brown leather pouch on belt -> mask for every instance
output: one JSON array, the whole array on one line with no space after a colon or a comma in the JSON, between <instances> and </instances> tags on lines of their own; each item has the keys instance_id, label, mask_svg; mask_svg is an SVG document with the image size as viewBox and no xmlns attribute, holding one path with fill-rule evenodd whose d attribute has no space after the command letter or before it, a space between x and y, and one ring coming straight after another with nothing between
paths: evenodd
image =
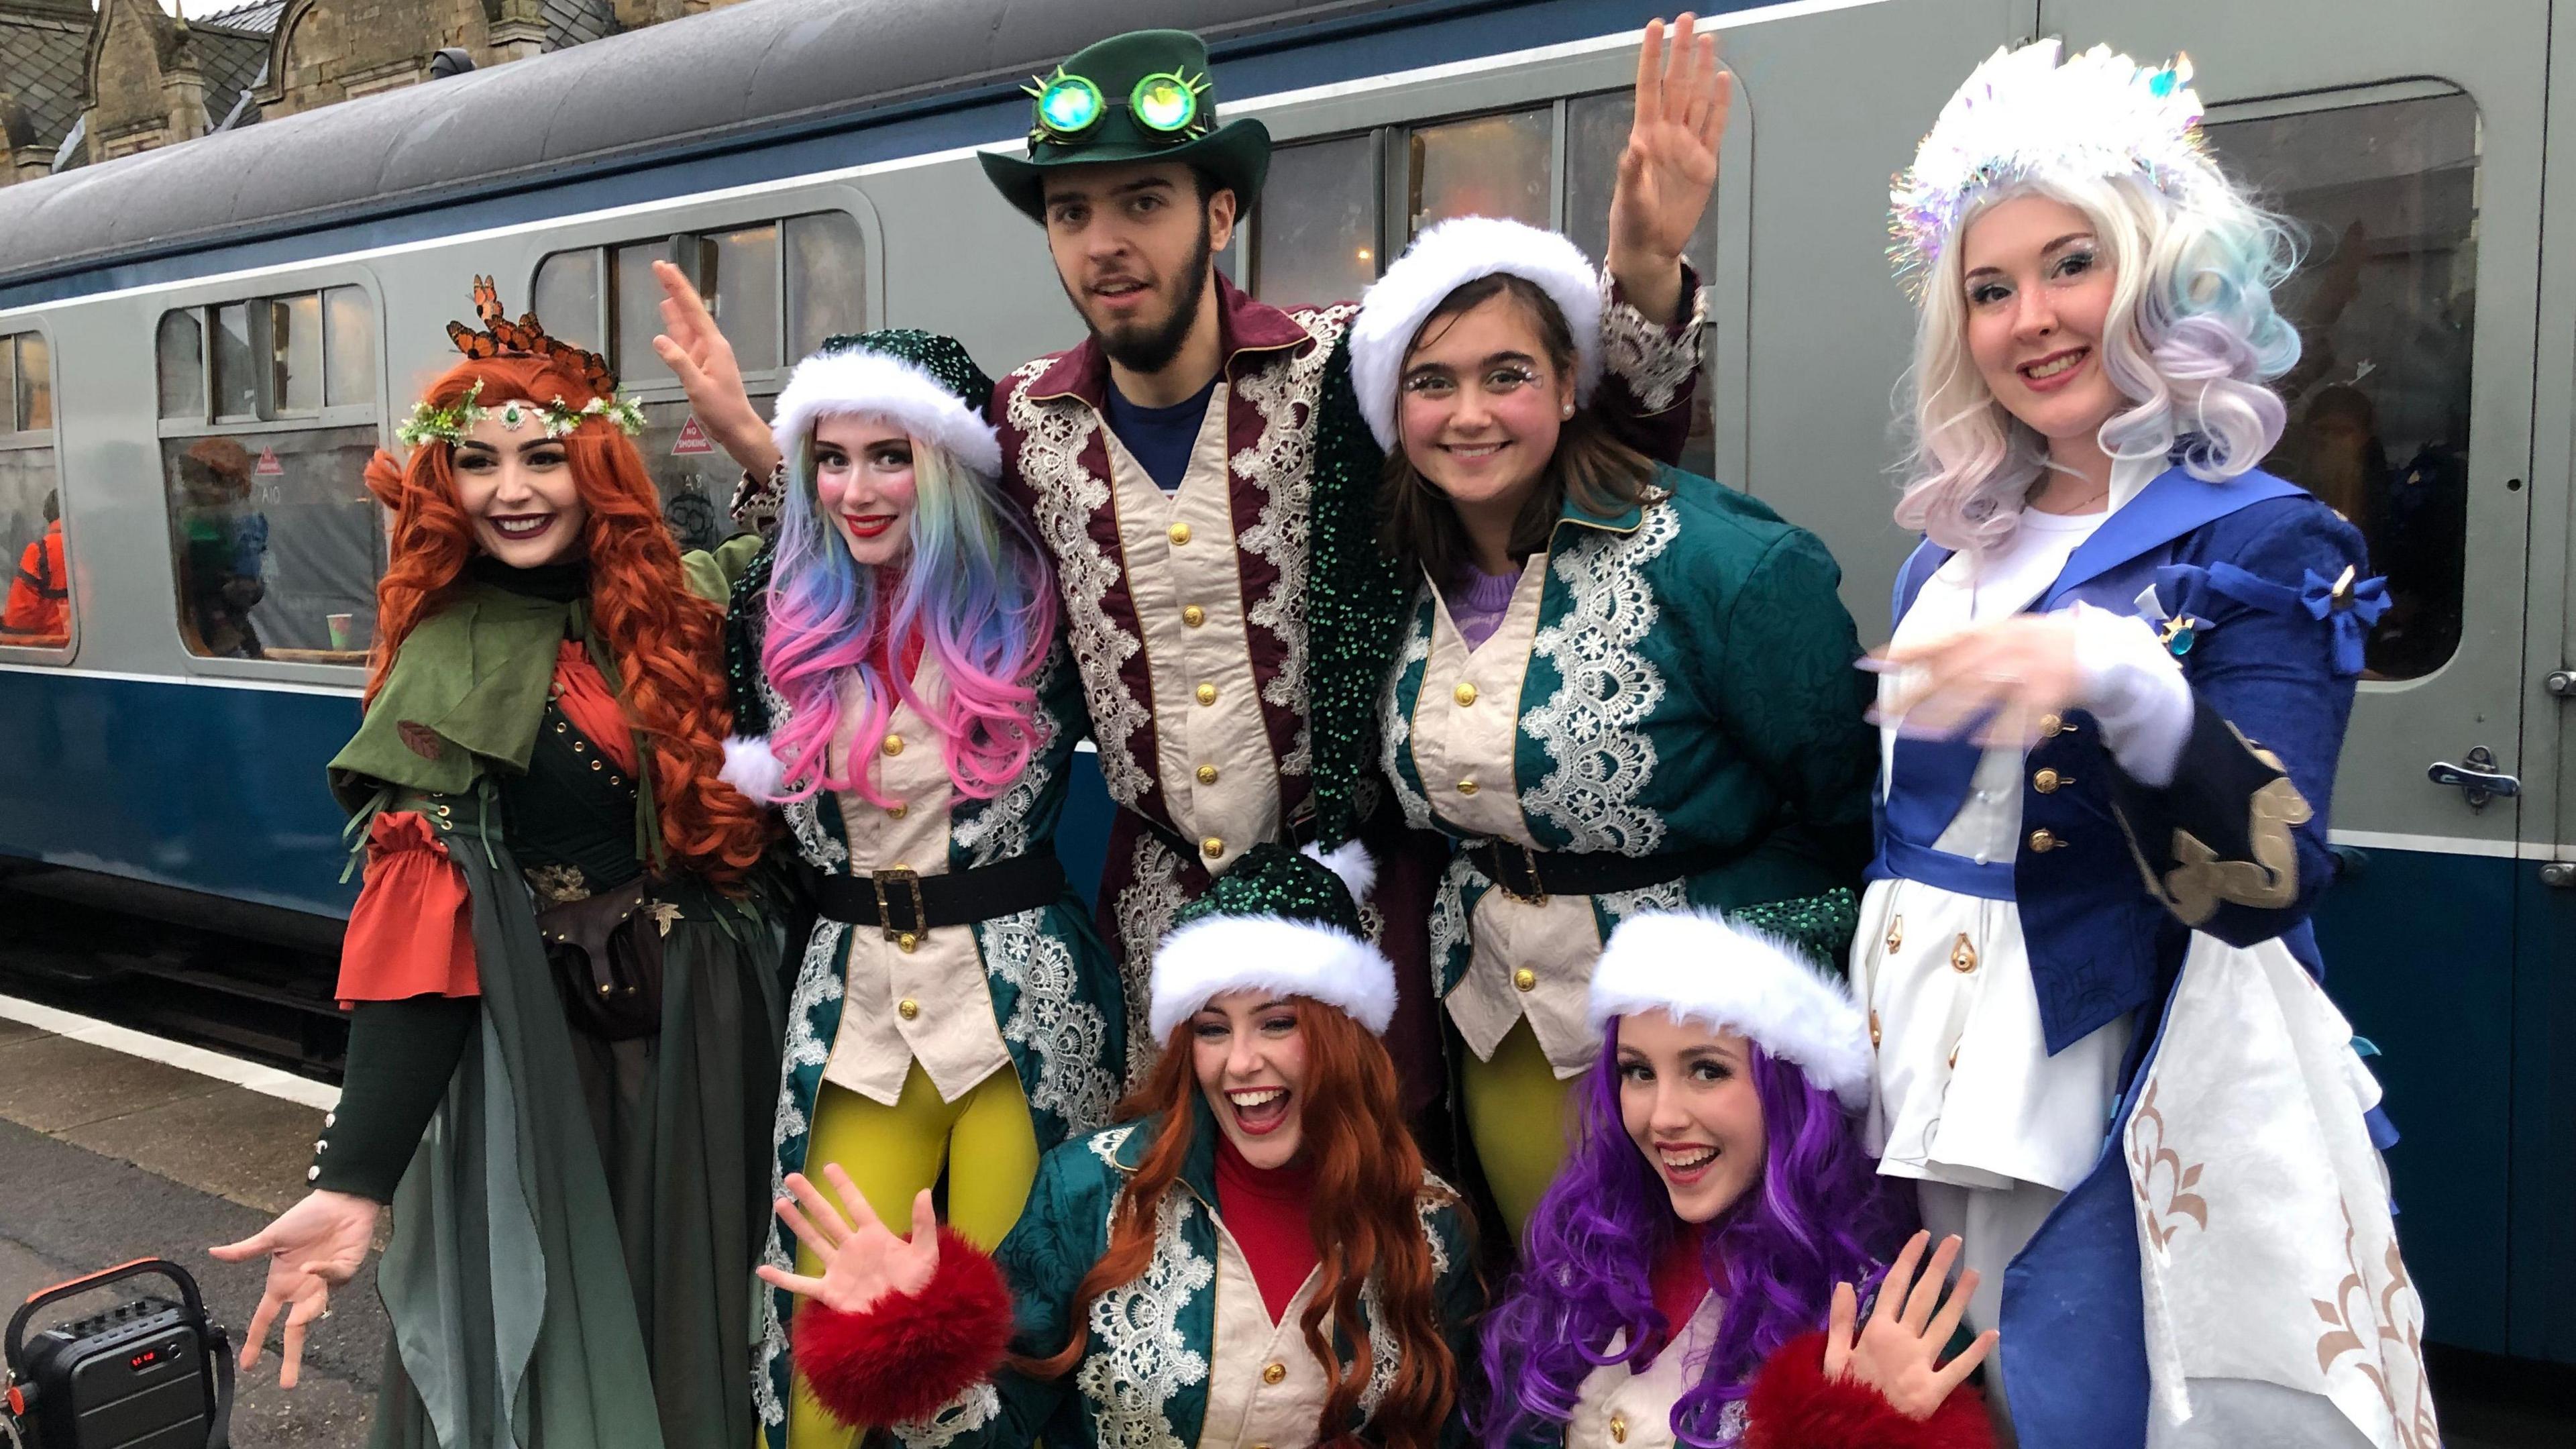
<instances>
[{"instance_id":1,"label":"brown leather pouch on belt","mask_svg":"<svg viewBox=\"0 0 2576 1449\"><path fill-rule=\"evenodd\" d=\"M622 887L540 910L535 918L572 1026L590 1035L611 1042L655 1035L661 1028L664 927L644 876Z\"/></svg>"}]
</instances>

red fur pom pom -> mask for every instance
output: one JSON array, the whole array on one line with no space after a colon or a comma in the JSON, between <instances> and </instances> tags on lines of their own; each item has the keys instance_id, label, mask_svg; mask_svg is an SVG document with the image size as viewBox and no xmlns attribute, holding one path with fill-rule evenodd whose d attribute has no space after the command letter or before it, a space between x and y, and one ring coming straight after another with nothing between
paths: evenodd
<instances>
[{"instance_id":1,"label":"red fur pom pom","mask_svg":"<svg viewBox=\"0 0 2576 1449\"><path fill-rule=\"evenodd\" d=\"M841 1313L812 1300L800 1302L792 1319L793 1358L820 1405L843 1423L854 1426L883 1426L924 1418L998 1369L1014 1326L1010 1293L993 1259L944 1225L939 1230L940 1259L931 1282L913 1296L889 1296L860 1313Z\"/></svg>"},{"instance_id":2,"label":"red fur pom pom","mask_svg":"<svg viewBox=\"0 0 2576 1449\"><path fill-rule=\"evenodd\" d=\"M1872 1387L1850 1380L1828 1380L1824 1372L1824 1333L1795 1338L1770 1357L1753 1384L1747 1402L1747 1449L1992 1449L1993 1433L1980 1393L1965 1384L1951 1394L1928 1420L1915 1420L1898 1411Z\"/></svg>"}]
</instances>

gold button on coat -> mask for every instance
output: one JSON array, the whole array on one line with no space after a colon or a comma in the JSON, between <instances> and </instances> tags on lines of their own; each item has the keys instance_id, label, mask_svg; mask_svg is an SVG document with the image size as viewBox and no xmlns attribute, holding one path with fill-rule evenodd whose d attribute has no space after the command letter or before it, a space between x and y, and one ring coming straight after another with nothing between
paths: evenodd
<instances>
[{"instance_id":1,"label":"gold button on coat","mask_svg":"<svg viewBox=\"0 0 2576 1449\"><path fill-rule=\"evenodd\" d=\"M2029 848L2035 853L2045 853L2059 847L2063 842L2048 829L2042 828L2031 832L2028 838Z\"/></svg>"},{"instance_id":2,"label":"gold button on coat","mask_svg":"<svg viewBox=\"0 0 2576 1449\"><path fill-rule=\"evenodd\" d=\"M1537 983L1537 975L1531 968L1523 967L1514 971L1512 979L1513 984L1518 991L1525 993L1533 991Z\"/></svg>"},{"instance_id":3,"label":"gold button on coat","mask_svg":"<svg viewBox=\"0 0 2576 1449\"><path fill-rule=\"evenodd\" d=\"M1463 707L1473 705L1479 696L1476 687L1472 682L1461 682L1454 689L1453 696L1457 704Z\"/></svg>"},{"instance_id":4,"label":"gold button on coat","mask_svg":"<svg viewBox=\"0 0 2576 1449\"><path fill-rule=\"evenodd\" d=\"M1211 860L1219 858L1224 852L1225 847L1224 842L1220 837L1211 836L1203 839L1201 845L1203 855Z\"/></svg>"},{"instance_id":5,"label":"gold button on coat","mask_svg":"<svg viewBox=\"0 0 2576 1449\"><path fill-rule=\"evenodd\" d=\"M1967 934L1961 932L1957 937L1949 959L1953 970L1963 974L1974 973L1978 963L1978 953Z\"/></svg>"},{"instance_id":6,"label":"gold button on coat","mask_svg":"<svg viewBox=\"0 0 2576 1449\"><path fill-rule=\"evenodd\" d=\"M903 1019L908 1021L916 1019L920 1013L920 1007L916 1000L909 998L905 998L899 1001L897 1008L898 1013Z\"/></svg>"},{"instance_id":7,"label":"gold button on coat","mask_svg":"<svg viewBox=\"0 0 2576 1449\"><path fill-rule=\"evenodd\" d=\"M902 802L898 802L888 806L885 811L889 818L899 821L905 819L908 814L908 805Z\"/></svg>"},{"instance_id":8,"label":"gold button on coat","mask_svg":"<svg viewBox=\"0 0 2576 1449\"><path fill-rule=\"evenodd\" d=\"M1267 1384L1275 1385L1283 1381L1286 1375L1284 1363L1272 1362L1263 1369L1262 1374L1263 1381Z\"/></svg>"},{"instance_id":9,"label":"gold button on coat","mask_svg":"<svg viewBox=\"0 0 2576 1449\"><path fill-rule=\"evenodd\" d=\"M1194 604L1183 607L1182 619L1186 627L1197 628L1205 622L1205 610L1200 606Z\"/></svg>"},{"instance_id":10,"label":"gold button on coat","mask_svg":"<svg viewBox=\"0 0 2576 1449\"><path fill-rule=\"evenodd\" d=\"M2055 792L2063 782L2063 778L2053 769L2042 768L2033 775L2032 783L2035 790L2043 794L2050 794Z\"/></svg>"},{"instance_id":11,"label":"gold button on coat","mask_svg":"<svg viewBox=\"0 0 2576 1449\"><path fill-rule=\"evenodd\" d=\"M1609 1428L1612 1439L1617 1443L1624 1443L1627 1436L1627 1425L1624 1415L1614 1414L1609 1421Z\"/></svg>"},{"instance_id":12,"label":"gold button on coat","mask_svg":"<svg viewBox=\"0 0 2576 1449\"><path fill-rule=\"evenodd\" d=\"M906 954L913 954L917 949L919 938L916 933L904 932L899 935L896 943L901 951Z\"/></svg>"},{"instance_id":13,"label":"gold button on coat","mask_svg":"<svg viewBox=\"0 0 2576 1449\"><path fill-rule=\"evenodd\" d=\"M1479 788L1478 783L1472 779L1462 779L1457 786L1457 792L1463 796L1472 796L1476 794Z\"/></svg>"},{"instance_id":14,"label":"gold button on coat","mask_svg":"<svg viewBox=\"0 0 2576 1449\"><path fill-rule=\"evenodd\" d=\"M905 742L899 734L889 733L884 737L881 747L883 754L890 757L900 755L905 747Z\"/></svg>"},{"instance_id":15,"label":"gold button on coat","mask_svg":"<svg viewBox=\"0 0 2576 1449\"><path fill-rule=\"evenodd\" d=\"M1218 695L1217 688L1211 683L1200 683L1195 690L1195 697L1201 706L1211 706L1216 702Z\"/></svg>"},{"instance_id":16,"label":"gold button on coat","mask_svg":"<svg viewBox=\"0 0 2576 1449\"><path fill-rule=\"evenodd\" d=\"M2065 731L2066 727L2061 716L2054 712L2042 714L2038 722L2038 732L2042 738L2052 738Z\"/></svg>"},{"instance_id":17,"label":"gold button on coat","mask_svg":"<svg viewBox=\"0 0 2576 1449\"><path fill-rule=\"evenodd\" d=\"M1211 764L1203 764L1195 770L1195 777L1200 784L1211 786L1218 782L1220 775L1218 768Z\"/></svg>"},{"instance_id":18,"label":"gold button on coat","mask_svg":"<svg viewBox=\"0 0 2576 1449\"><path fill-rule=\"evenodd\" d=\"M1884 942L1885 951L1892 955L1902 947L1904 918L1900 915L1893 918Z\"/></svg>"},{"instance_id":19,"label":"gold button on coat","mask_svg":"<svg viewBox=\"0 0 2576 1449\"><path fill-rule=\"evenodd\" d=\"M1175 522L1168 527L1167 536L1173 545L1186 545L1191 539L1191 530L1188 524L1183 522Z\"/></svg>"},{"instance_id":20,"label":"gold button on coat","mask_svg":"<svg viewBox=\"0 0 2576 1449\"><path fill-rule=\"evenodd\" d=\"M1880 1047L1882 1034L1879 1014L1874 1008L1869 1015L1869 1029L1871 1042L1874 1049Z\"/></svg>"}]
</instances>

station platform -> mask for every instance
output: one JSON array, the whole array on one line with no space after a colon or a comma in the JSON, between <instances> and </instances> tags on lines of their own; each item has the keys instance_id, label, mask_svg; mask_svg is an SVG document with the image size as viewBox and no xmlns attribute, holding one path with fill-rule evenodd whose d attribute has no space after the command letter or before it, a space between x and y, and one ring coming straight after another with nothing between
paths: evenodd
<instances>
[{"instance_id":1,"label":"station platform","mask_svg":"<svg viewBox=\"0 0 2576 1449\"><path fill-rule=\"evenodd\" d=\"M338 1093L329 1083L0 993L0 1304L14 1304L38 1289L141 1256L172 1257L196 1275L215 1318L238 1336L257 1303L265 1266L220 1264L205 1254L209 1245L245 1238L302 1195L313 1142ZM231 1443L246 1449L356 1449L365 1442L388 1335L370 1260L308 1336L301 1383L291 1392L276 1387L275 1334L259 1368L239 1379ZM2564 1370L2453 1352L2433 1362L2446 1449L2563 1449L2576 1444L2576 1405Z\"/></svg>"},{"instance_id":2,"label":"station platform","mask_svg":"<svg viewBox=\"0 0 2576 1449\"><path fill-rule=\"evenodd\" d=\"M44 1287L140 1257L170 1257L197 1277L213 1316L238 1338L258 1300L265 1264L225 1265L206 1255L207 1246L247 1237L301 1195L312 1144L337 1090L277 1070L0 996L0 1303L14 1304ZM291 1391L277 1388L274 1345L256 1370L238 1377L231 1443L244 1449L351 1449L365 1442L386 1343L386 1322L374 1289L371 1261L308 1334L301 1383ZM62 1319L94 1306L75 1299L61 1306Z\"/></svg>"}]
</instances>

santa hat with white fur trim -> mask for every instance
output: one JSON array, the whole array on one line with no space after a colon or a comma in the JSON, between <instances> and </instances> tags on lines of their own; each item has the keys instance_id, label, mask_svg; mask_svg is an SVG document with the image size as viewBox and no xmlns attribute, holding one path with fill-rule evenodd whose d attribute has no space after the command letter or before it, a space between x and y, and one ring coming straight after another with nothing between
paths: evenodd
<instances>
[{"instance_id":1,"label":"santa hat with white fur trim","mask_svg":"<svg viewBox=\"0 0 2576 1449\"><path fill-rule=\"evenodd\" d=\"M1590 987L1589 1021L1597 1032L1611 1017L1660 1010L1677 1019L1734 1031L1802 1070L1808 1081L1833 1093L1855 1111L1869 1101L1873 1060L1865 1019L1840 980L1812 969L1796 949L1778 937L1729 922L1714 911L1650 912L1629 918L1614 930L1595 966Z\"/></svg>"},{"instance_id":2,"label":"santa hat with white fur trim","mask_svg":"<svg viewBox=\"0 0 2576 1449\"><path fill-rule=\"evenodd\" d=\"M1393 965L1367 938L1358 907L1373 882L1373 865L1364 847L1354 841L1322 856L1268 843L1255 846L1182 913L1156 954L1151 977L1150 1030L1159 1042L1219 994L1250 987L1310 998L1338 1008L1376 1034L1383 1034L1395 1011L1396 987Z\"/></svg>"},{"instance_id":3,"label":"santa hat with white fur trim","mask_svg":"<svg viewBox=\"0 0 2576 1449\"><path fill-rule=\"evenodd\" d=\"M1538 286L1563 312L1577 350L1575 397L1578 406L1588 403L1605 367L1600 328L1603 305L1598 273L1576 245L1562 235L1510 220L1470 215L1443 221L1426 230L1364 295L1361 310L1349 331L1353 386L1361 412L1381 447L1392 452L1398 445L1396 418L1398 381L1405 355L1427 319L1450 294L1466 283L1497 274L1514 274Z\"/></svg>"},{"instance_id":4,"label":"santa hat with white fur trim","mask_svg":"<svg viewBox=\"0 0 2576 1449\"><path fill-rule=\"evenodd\" d=\"M798 365L776 400L772 437L782 457L795 458L817 421L830 416L863 415L887 419L921 440L940 447L987 479L1000 475L1001 455L997 432L983 417L993 386L956 339L915 329L885 329L870 333L828 338L819 350Z\"/></svg>"}]
</instances>

